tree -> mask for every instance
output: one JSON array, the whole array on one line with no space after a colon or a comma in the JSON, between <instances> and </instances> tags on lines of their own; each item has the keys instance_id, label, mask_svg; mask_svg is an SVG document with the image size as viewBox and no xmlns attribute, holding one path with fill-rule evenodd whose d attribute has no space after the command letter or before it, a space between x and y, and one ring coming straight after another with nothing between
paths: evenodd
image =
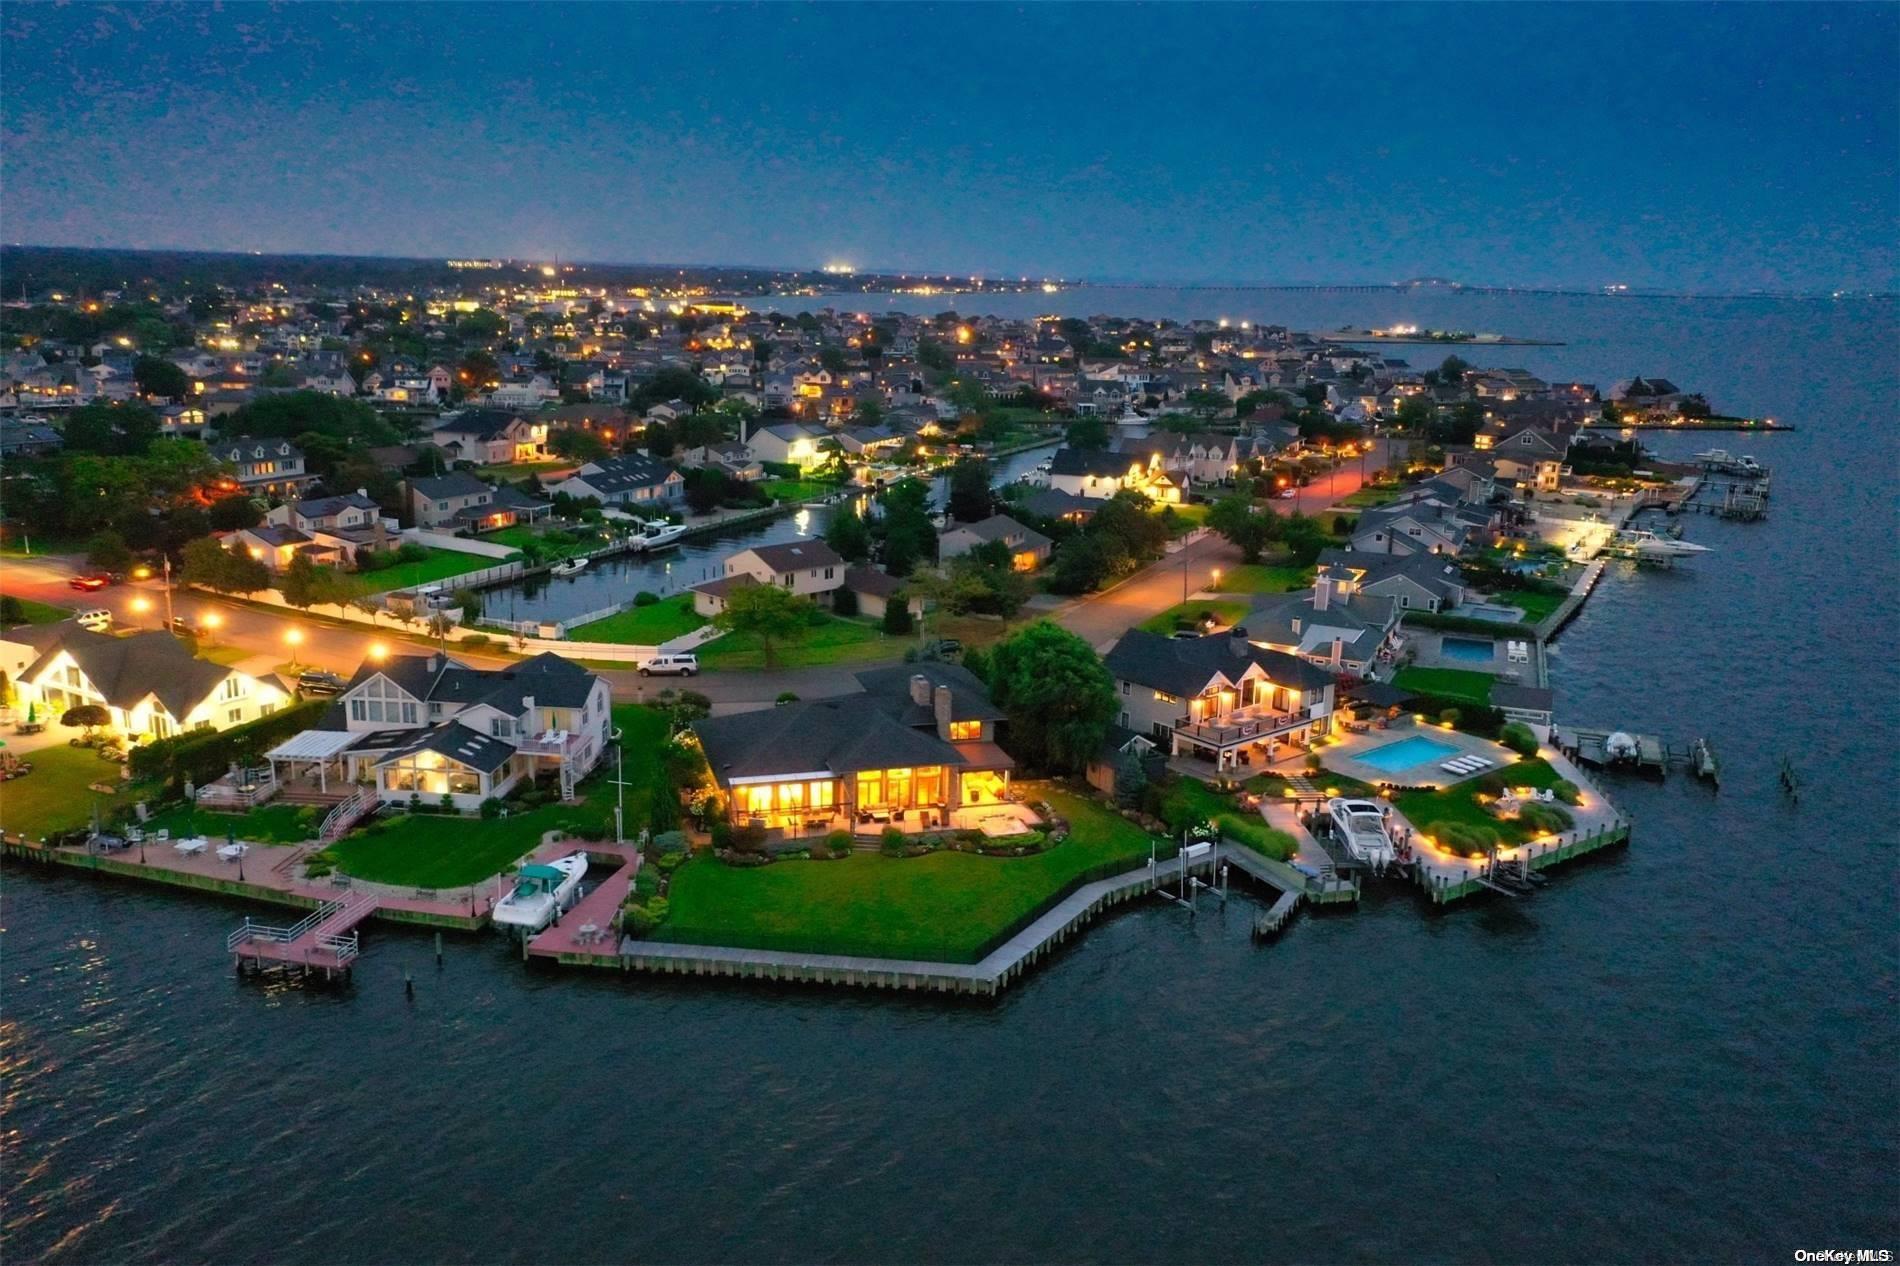
<instances>
[{"instance_id":1,"label":"tree","mask_svg":"<svg viewBox=\"0 0 1900 1266\"><path fill-rule=\"evenodd\" d=\"M1460 384L1465 373L1471 369L1470 364L1454 354L1446 356L1438 371L1440 379L1443 383L1450 385Z\"/></svg>"},{"instance_id":2,"label":"tree","mask_svg":"<svg viewBox=\"0 0 1900 1266\"><path fill-rule=\"evenodd\" d=\"M270 573L263 563L246 555L224 549L215 538L207 536L190 543L184 548L181 578L188 584L199 585L222 593L250 593L269 587Z\"/></svg>"},{"instance_id":3,"label":"tree","mask_svg":"<svg viewBox=\"0 0 1900 1266\"><path fill-rule=\"evenodd\" d=\"M1136 751L1127 751L1122 754L1116 766L1113 787L1113 793L1117 806L1126 809L1137 808L1149 783L1142 759Z\"/></svg>"},{"instance_id":4,"label":"tree","mask_svg":"<svg viewBox=\"0 0 1900 1266\"><path fill-rule=\"evenodd\" d=\"M1270 511L1256 510L1250 496L1243 491L1219 500L1210 510L1207 521L1209 526L1241 550L1244 563L1257 562L1263 549L1273 535L1275 521Z\"/></svg>"},{"instance_id":5,"label":"tree","mask_svg":"<svg viewBox=\"0 0 1900 1266\"><path fill-rule=\"evenodd\" d=\"M1049 575L1049 587L1055 593L1069 595L1091 592L1107 580L1111 566L1100 543L1093 535L1081 533L1064 541L1055 548Z\"/></svg>"},{"instance_id":6,"label":"tree","mask_svg":"<svg viewBox=\"0 0 1900 1266\"><path fill-rule=\"evenodd\" d=\"M913 630L914 622L909 606L910 596L907 591L901 591L888 597L881 623L882 632L895 636L906 636Z\"/></svg>"},{"instance_id":7,"label":"tree","mask_svg":"<svg viewBox=\"0 0 1900 1266\"><path fill-rule=\"evenodd\" d=\"M835 375L844 373L848 366L848 360L843 350L833 345L828 345L820 349L819 356L820 363L823 368Z\"/></svg>"},{"instance_id":8,"label":"tree","mask_svg":"<svg viewBox=\"0 0 1900 1266\"><path fill-rule=\"evenodd\" d=\"M125 570L132 563L132 554L120 532L108 529L96 533L88 542L87 553L88 561L96 566L116 572Z\"/></svg>"},{"instance_id":9,"label":"tree","mask_svg":"<svg viewBox=\"0 0 1900 1266\"><path fill-rule=\"evenodd\" d=\"M1108 433L1106 423L1098 417L1088 416L1077 418L1068 424L1065 436L1066 446L1077 449L1102 449L1108 446Z\"/></svg>"},{"instance_id":10,"label":"tree","mask_svg":"<svg viewBox=\"0 0 1900 1266\"><path fill-rule=\"evenodd\" d=\"M285 389L297 386L301 379L299 372L291 365L282 361L273 361L264 368L259 380L261 386L273 389Z\"/></svg>"},{"instance_id":11,"label":"tree","mask_svg":"<svg viewBox=\"0 0 1900 1266\"><path fill-rule=\"evenodd\" d=\"M507 319L494 311L486 309L478 309L463 317L456 325L456 333L462 339L471 341L493 339L507 332L508 326Z\"/></svg>"},{"instance_id":12,"label":"tree","mask_svg":"<svg viewBox=\"0 0 1900 1266\"><path fill-rule=\"evenodd\" d=\"M965 457L956 461L949 472L947 508L952 518L963 523L976 523L988 518L993 513L993 498L991 488L991 472L988 462L976 457Z\"/></svg>"},{"instance_id":13,"label":"tree","mask_svg":"<svg viewBox=\"0 0 1900 1266\"><path fill-rule=\"evenodd\" d=\"M778 585L753 584L736 588L727 595L725 607L714 619L715 625L723 630L751 637L759 643L766 669L777 667L777 650L781 642L795 639L810 627L818 612L811 600L794 594Z\"/></svg>"},{"instance_id":14,"label":"tree","mask_svg":"<svg viewBox=\"0 0 1900 1266\"><path fill-rule=\"evenodd\" d=\"M184 370L172 362L156 357L141 356L134 362L133 375L135 384L140 393L148 397L181 399L191 394L191 380Z\"/></svg>"},{"instance_id":15,"label":"tree","mask_svg":"<svg viewBox=\"0 0 1900 1266\"><path fill-rule=\"evenodd\" d=\"M1204 388L1195 388L1188 391L1184 398L1192 413L1198 417L1209 418L1227 406L1229 402L1228 397L1222 392Z\"/></svg>"},{"instance_id":16,"label":"tree","mask_svg":"<svg viewBox=\"0 0 1900 1266\"><path fill-rule=\"evenodd\" d=\"M313 604L315 591L319 583L316 578L317 568L308 554L299 552L293 556L281 579L279 588L286 603L295 609L306 609Z\"/></svg>"},{"instance_id":17,"label":"tree","mask_svg":"<svg viewBox=\"0 0 1900 1266\"><path fill-rule=\"evenodd\" d=\"M1022 763L1054 773L1081 770L1097 753L1117 710L1114 682L1093 649L1078 636L1047 621L1038 621L997 644L990 657L991 696L1007 717L1006 745Z\"/></svg>"},{"instance_id":18,"label":"tree","mask_svg":"<svg viewBox=\"0 0 1900 1266\"><path fill-rule=\"evenodd\" d=\"M869 558L872 544L870 532L863 519L854 509L844 506L833 513L827 525L824 537L827 544L849 563L861 563Z\"/></svg>"},{"instance_id":19,"label":"tree","mask_svg":"<svg viewBox=\"0 0 1900 1266\"><path fill-rule=\"evenodd\" d=\"M87 731L85 737L90 740L96 730L111 725L110 713L103 705L85 704L68 709L61 717L62 726L77 728L82 727Z\"/></svg>"},{"instance_id":20,"label":"tree","mask_svg":"<svg viewBox=\"0 0 1900 1266\"><path fill-rule=\"evenodd\" d=\"M1407 397L1400 403L1395 416L1395 425L1403 430L1427 434L1437 413L1436 404L1429 396L1420 395Z\"/></svg>"},{"instance_id":21,"label":"tree","mask_svg":"<svg viewBox=\"0 0 1900 1266\"><path fill-rule=\"evenodd\" d=\"M593 432L576 427L563 427L553 432L549 440L549 448L555 455L579 462L597 461L608 456L610 451L606 442Z\"/></svg>"},{"instance_id":22,"label":"tree","mask_svg":"<svg viewBox=\"0 0 1900 1266\"><path fill-rule=\"evenodd\" d=\"M211 529L219 531L233 531L256 526L263 520L263 512L248 495L240 492L220 498L212 503L208 512L208 519Z\"/></svg>"}]
</instances>

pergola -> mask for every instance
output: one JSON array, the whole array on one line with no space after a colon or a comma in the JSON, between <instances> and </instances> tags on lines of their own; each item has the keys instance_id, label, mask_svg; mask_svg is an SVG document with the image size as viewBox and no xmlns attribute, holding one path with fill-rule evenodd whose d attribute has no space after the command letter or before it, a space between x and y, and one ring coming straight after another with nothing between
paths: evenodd
<instances>
[{"instance_id":1,"label":"pergola","mask_svg":"<svg viewBox=\"0 0 1900 1266\"><path fill-rule=\"evenodd\" d=\"M294 780L299 774L298 765L304 765L302 773L306 775L314 770L318 778L320 791L327 792L327 770L334 758L354 744L362 735L344 731L320 730L306 730L292 737L265 754L278 781ZM280 764L289 767L280 773Z\"/></svg>"}]
</instances>

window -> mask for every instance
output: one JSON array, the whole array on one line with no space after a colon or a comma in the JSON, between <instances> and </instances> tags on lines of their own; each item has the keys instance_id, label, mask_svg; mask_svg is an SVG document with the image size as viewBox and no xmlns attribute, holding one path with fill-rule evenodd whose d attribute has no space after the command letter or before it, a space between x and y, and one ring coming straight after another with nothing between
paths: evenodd
<instances>
[{"instance_id":1,"label":"window","mask_svg":"<svg viewBox=\"0 0 1900 1266\"><path fill-rule=\"evenodd\" d=\"M981 741L983 724L979 721L952 721L949 725L949 739L953 742Z\"/></svg>"},{"instance_id":2,"label":"window","mask_svg":"<svg viewBox=\"0 0 1900 1266\"><path fill-rule=\"evenodd\" d=\"M219 694L219 700L224 701L231 701L243 696L243 684L241 679L235 675L224 679Z\"/></svg>"},{"instance_id":3,"label":"window","mask_svg":"<svg viewBox=\"0 0 1900 1266\"><path fill-rule=\"evenodd\" d=\"M242 707L228 709L226 713L227 724L235 725L241 722L243 714Z\"/></svg>"},{"instance_id":4,"label":"window","mask_svg":"<svg viewBox=\"0 0 1900 1266\"><path fill-rule=\"evenodd\" d=\"M1119 684L1121 693L1125 696L1130 694L1131 688L1131 683L1126 680L1122 680Z\"/></svg>"},{"instance_id":5,"label":"window","mask_svg":"<svg viewBox=\"0 0 1900 1266\"><path fill-rule=\"evenodd\" d=\"M416 701L384 677L377 676L359 688L350 698L350 715L352 720L379 724L406 725L417 725L418 710Z\"/></svg>"},{"instance_id":6,"label":"window","mask_svg":"<svg viewBox=\"0 0 1900 1266\"><path fill-rule=\"evenodd\" d=\"M277 709L276 703L265 703L260 706L260 716L268 716L274 713Z\"/></svg>"}]
</instances>

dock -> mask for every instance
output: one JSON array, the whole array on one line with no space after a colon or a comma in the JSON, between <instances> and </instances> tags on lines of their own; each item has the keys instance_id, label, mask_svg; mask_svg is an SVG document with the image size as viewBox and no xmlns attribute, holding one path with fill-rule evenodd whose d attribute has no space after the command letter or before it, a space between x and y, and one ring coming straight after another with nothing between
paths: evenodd
<instances>
[{"instance_id":1,"label":"dock","mask_svg":"<svg viewBox=\"0 0 1900 1266\"><path fill-rule=\"evenodd\" d=\"M589 843L581 846L591 866L614 864L614 869L550 926L523 943L524 957L585 965L595 958L615 959L618 953L617 917L630 892L642 861L636 847L631 844ZM576 851L570 843L562 843L539 849L534 860L546 860Z\"/></svg>"},{"instance_id":2,"label":"dock","mask_svg":"<svg viewBox=\"0 0 1900 1266\"><path fill-rule=\"evenodd\" d=\"M232 953L238 969L262 970L267 966L301 969L304 973L321 970L326 978L347 975L360 950L357 927L374 913L380 900L370 892L355 891L322 905L299 922L289 925L268 925L249 918L227 938L227 951Z\"/></svg>"},{"instance_id":3,"label":"dock","mask_svg":"<svg viewBox=\"0 0 1900 1266\"><path fill-rule=\"evenodd\" d=\"M1552 730L1552 745L1578 763L1599 767L1632 766L1641 769L1652 769L1659 773L1667 770L1667 750L1658 736L1629 733L1636 743L1635 756L1614 758L1608 751L1607 742L1614 730L1561 727Z\"/></svg>"}]
</instances>

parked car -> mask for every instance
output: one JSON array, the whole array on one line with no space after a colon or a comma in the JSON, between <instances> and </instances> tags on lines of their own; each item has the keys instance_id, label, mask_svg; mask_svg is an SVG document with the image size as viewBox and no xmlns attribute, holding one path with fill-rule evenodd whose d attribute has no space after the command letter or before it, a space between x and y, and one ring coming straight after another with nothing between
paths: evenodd
<instances>
[{"instance_id":1,"label":"parked car","mask_svg":"<svg viewBox=\"0 0 1900 1266\"><path fill-rule=\"evenodd\" d=\"M938 639L935 645L935 650L938 656L945 657L962 654L963 646L959 639L951 638Z\"/></svg>"},{"instance_id":2,"label":"parked car","mask_svg":"<svg viewBox=\"0 0 1900 1266\"><path fill-rule=\"evenodd\" d=\"M69 586L73 589L86 592L97 591L109 586L112 582L110 575L102 573L74 576L69 582Z\"/></svg>"},{"instance_id":3,"label":"parked car","mask_svg":"<svg viewBox=\"0 0 1900 1266\"><path fill-rule=\"evenodd\" d=\"M300 674L297 680L296 688L300 696L321 696L326 697L340 695L348 684L336 674L318 670L309 670Z\"/></svg>"},{"instance_id":4,"label":"parked car","mask_svg":"<svg viewBox=\"0 0 1900 1266\"><path fill-rule=\"evenodd\" d=\"M84 610L77 612L73 618L80 627L97 632L104 632L111 627L113 616L109 610L102 608Z\"/></svg>"},{"instance_id":5,"label":"parked car","mask_svg":"<svg viewBox=\"0 0 1900 1266\"><path fill-rule=\"evenodd\" d=\"M197 638L202 636L202 630L197 626L184 617L173 617L169 622L170 631L179 637Z\"/></svg>"},{"instance_id":6,"label":"parked car","mask_svg":"<svg viewBox=\"0 0 1900 1266\"><path fill-rule=\"evenodd\" d=\"M642 676L665 675L675 675L689 677L696 675L699 669L696 653L665 653L657 655L640 666L638 671Z\"/></svg>"}]
</instances>

